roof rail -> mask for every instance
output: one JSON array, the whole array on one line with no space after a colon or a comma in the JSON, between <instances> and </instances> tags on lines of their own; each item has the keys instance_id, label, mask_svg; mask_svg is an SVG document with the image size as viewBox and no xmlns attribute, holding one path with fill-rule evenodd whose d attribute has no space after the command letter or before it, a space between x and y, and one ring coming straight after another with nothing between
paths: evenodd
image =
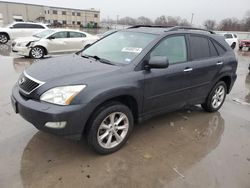
<instances>
[{"instance_id":1,"label":"roof rail","mask_svg":"<svg viewBox=\"0 0 250 188\"><path fill-rule=\"evenodd\" d=\"M157 28L170 28L166 31L173 31L182 30L180 29L185 30L193 30L202 31L209 32L211 34L215 34L215 32L212 32L214 31L204 29L191 27L183 26L175 26L169 25L165 26L159 25L134 25L136 26L132 26L126 29L131 29L144 27Z\"/></svg>"},{"instance_id":2,"label":"roof rail","mask_svg":"<svg viewBox=\"0 0 250 188\"><path fill-rule=\"evenodd\" d=\"M188 27L184 26L175 26L173 27L167 31L173 31L182 30L180 29L185 30L193 30L202 31L209 32L211 34L217 34L213 31L199 28Z\"/></svg>"},{"instance_id":3,"label":"roof rail","mask_svg":"<svg viewBox=\"0 0 250 188\"><path fill-rule=\"evenodd\" d=\"M127 29L139 28L144 27L158 28L169 28L174 27L176 26L169 25L169 26L155 25L137 25L129 27Z\"/></svg>"}]
</instances>

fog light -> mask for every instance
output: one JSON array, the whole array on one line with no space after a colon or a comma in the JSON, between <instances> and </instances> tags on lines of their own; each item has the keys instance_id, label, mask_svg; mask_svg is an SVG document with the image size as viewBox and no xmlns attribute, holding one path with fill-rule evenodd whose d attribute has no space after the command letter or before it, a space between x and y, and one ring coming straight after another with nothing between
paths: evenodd
<instances>
[{"instance_id":1,"label":"fog light","mask_svg":"<svg viewBox=\"0 0 250 188\"><path fill-rule=\"evenodd\" d=\"M45 125L45 127L56 129L60 129L65 128L66 124L65 120L64 122L47 122Z\"/></svg>"}]
</instances>

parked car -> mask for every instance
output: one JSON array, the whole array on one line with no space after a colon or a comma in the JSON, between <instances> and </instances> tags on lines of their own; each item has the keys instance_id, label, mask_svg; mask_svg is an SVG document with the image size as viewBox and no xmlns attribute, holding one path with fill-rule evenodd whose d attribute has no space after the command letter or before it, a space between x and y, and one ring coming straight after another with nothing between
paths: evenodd
<instances>
[{"instance_id":1,"label":"parked car","mask_svg":"<svg viewBox=\"0 0 250 188\"><path fill-rule=\"evenodd\" d=\"M237 60L233 51L221 36L213 34L213 32L206 32L179 26L166 28L135 26L115 33L100 40L78 54L68 55L46 60L32 65L23 72L13 89L11 99L14 110L40 130L67 137L77 139L86 136L88 142L98 153L105 154L114 152L121 148L127 141L135 122L141 122L156 115L179 109L187 105L201 104L204 109L209 112L214 112L220 109L225 99L226 94L230 93L236 79Z\"/></svg>"},{"instance_id":2,"label":"parked car","mask_svg":"<svg viewBox=\"0 0 250 188\"><path fill-rule=\"evenodd\" d=\"M226 41L229 45L229 47L230 45L232 49L235 49L236 46L238 46L239 41L238 43L238 38L236 34L230 33L219 33L219 34L224 36Z\"/></svg>"},{"instance_id":3,"label":"parked car","mask_svg":"<svg viewBox=\"0 0 250 188\"><path fill-rule=\"evenodd\" d=\"M5 27L0 28L0 44L5 44L10 40L17 39L15 38L21 37L32 36L33 34L45 29L48 29L46 25L41 23L23 22L16 22L14 23L9 25Z\"/></svg>"},{"instance_id":4,"label":"parked car","mask_svg":"<svg viewBox=\"0 0 250 188\"><path fill-rule=\"evenodd\" d=\"M250 49L250 34L248 34L246 38L247 39L241 40L240 41L239 46L239 50L242 50L244 48L248 48L249 51Z\"/></svg>"},{"instance_id":5,"label":"parked car","mask_svg":"<svg viewBox=\"0 0 250 188\"><path fill-rule=\"evenodd\" d=\"M24 38L19 38L13 41L12 44L12 51L20 55L37 59L42 58L46 55L50 54L61 53L69 53L76 52L82 49L86 46L91 44L100 38L96 37L98 36L94 36L87 33L75 30L63 29L47 29L30 37Z\"/></svg>"}]
</instances>

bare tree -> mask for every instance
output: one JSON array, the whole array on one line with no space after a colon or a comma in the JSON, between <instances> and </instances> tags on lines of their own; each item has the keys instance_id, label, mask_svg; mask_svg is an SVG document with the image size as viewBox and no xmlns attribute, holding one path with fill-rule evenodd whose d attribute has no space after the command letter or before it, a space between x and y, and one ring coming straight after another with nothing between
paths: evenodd
<instances>
[{"instance_id":1,"label":"bare tree","mask_svg":"<svg viewBox=\"0 0 250 188\"><path fill-rule=\"evenodd\" d=\"M163 15L161 16L157 18L156 17L155 24L158 25L164 25L162 26L167 25L167 20L166 16Z\"/></svg>"},{"instance_id":2,"label":"bare tree","mask_svg":"<svg viewBox=\"0 0 250 188\"><path fill-rule=\"evenodd\" d=\"M144 25L152 25L152 23L153 23L151 19L143 16L142 16L138 18L137 17L137 22L136 20L137 24Z\"/></svg>"},{"instance_id":3,"label":"bare tree","mask_svg":"<svg viewBox=\"0 0 250 188\"><path fill-rule=\"evenodd\" d=\"M119 19L118 23L122 25L136 25L136 19L129 17L125 17L120 19Z\"/></svg>"},{"instance_id":4,"label":"bare tree","mask_svg":"<svg viewBox=\"0 0 250 188\"><path fill-rule=\"evenodd\" d=\"M203 23L204 27L208 30L215 30L216 26L216 21L215 20L211 20L209 19L207 20Z\"/></svg>"},{"instance_id":5,"label":"bare tree","mask_svg":"<svg viewBox=\"0 0 250 188\"><path fill-rule=\"evenodd\" d=\"M241 21L240 21L236 18L227 18L223 20L222 20L219 25L218 28L219 30L228 31L240 31L242 30L242 26Z\"/></svg>"}]
</instances>

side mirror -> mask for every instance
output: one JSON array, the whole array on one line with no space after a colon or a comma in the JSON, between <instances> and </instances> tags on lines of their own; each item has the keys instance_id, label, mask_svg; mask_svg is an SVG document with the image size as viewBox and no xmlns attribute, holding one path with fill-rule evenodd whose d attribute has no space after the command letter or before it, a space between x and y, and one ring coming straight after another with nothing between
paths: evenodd
<instances>
[{"instance_id":1,"label":"side mirror","mask_svg":"<svg viewBox=\"0 0 250 188\"><path fill-rule=\"evenodd\" d=\"M52 36L51 36L47 38L50 40L52 40L56 38Z\"/></svg>"},{"instance_id":2,"label":"side mirror","mask_svg":"<svg viewBox=\"0 0 250 188\"><path fill-rule=\"evenodd\" d=\"M145 68L148 69L154 68L157 69L163 69L168 67L169 65L169 61L167 57L163 56L153 56L155 57L151 57L148 63Z\"/></svg>"}]
</instances>

